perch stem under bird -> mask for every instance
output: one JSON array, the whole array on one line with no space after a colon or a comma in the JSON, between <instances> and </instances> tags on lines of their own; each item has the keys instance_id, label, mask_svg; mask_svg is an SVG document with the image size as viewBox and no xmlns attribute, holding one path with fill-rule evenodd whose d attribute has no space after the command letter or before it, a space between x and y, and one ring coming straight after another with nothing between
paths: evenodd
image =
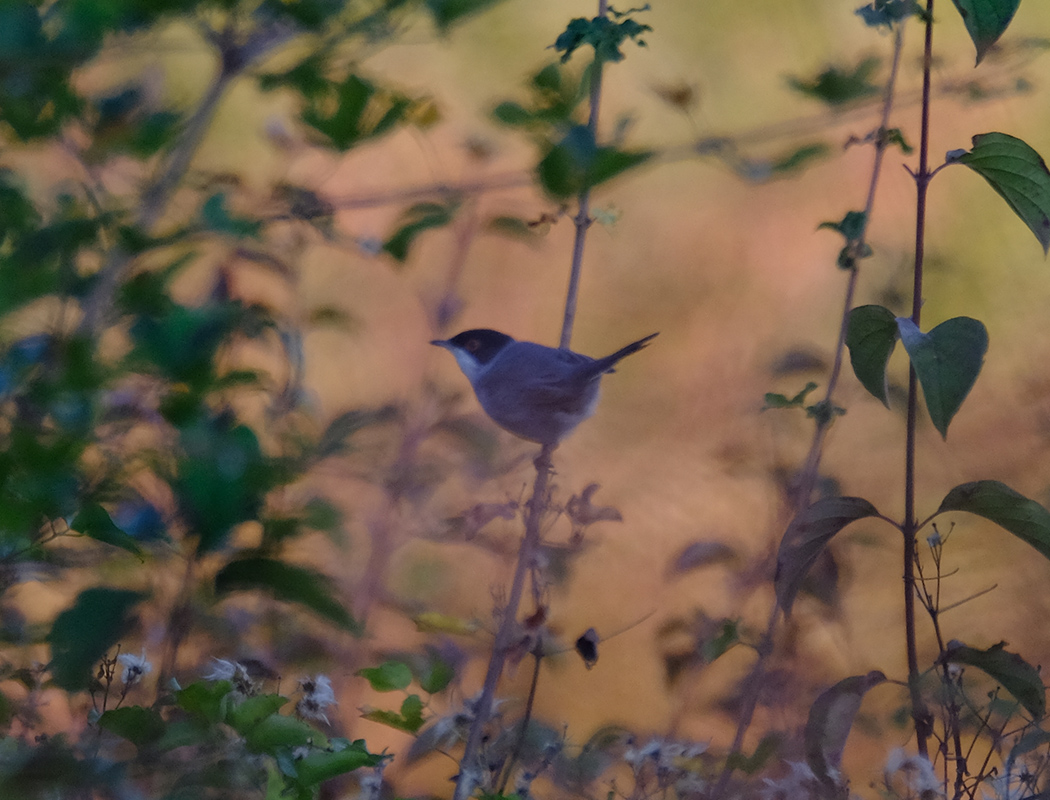
<instances>
[{"instance_id":1,"label":"perch stem under bird","mask_svg":"<svg viewBox=\"0 0 1050 800\"><path fill-rule=\"evenodd\" d=\"M546 445L556 445L581 422L593 414L597 404L601 377L612 370L620 360L642 349L658 334L654 333L636 341L605 357L596 359L564 348L553 348L530 342L516 340L509 335L490 329L471 329L446 340L433 340L431 344L448 349L469 381L482 408L499 426L524 439Z\"/></svg>"}]
</instances>

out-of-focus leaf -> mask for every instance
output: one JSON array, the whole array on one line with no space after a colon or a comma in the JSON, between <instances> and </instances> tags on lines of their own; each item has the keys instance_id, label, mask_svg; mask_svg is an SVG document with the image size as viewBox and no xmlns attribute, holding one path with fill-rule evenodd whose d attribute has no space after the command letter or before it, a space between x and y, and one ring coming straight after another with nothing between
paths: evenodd
<instances>
[{"instance_id":1,"label":"out-of-focus leaf","mask_svg":"<svg viewBox=\"0 0 1050 800\"><path fill-rule=\"evenodd\" d=\"M442 34L447 33L450 27L466 18L498 3L503 0L425 0L425 6L432 16L437 27Z\"/></svg>"},{"instance_id":2,"label":"out-of-focus leaf","mask_svg":"<svg viewBox=\"0 0 1050 800\"><path fill-rule=\"evenodd\" d=\"M55 683L61 688L71 692L87 688L93 679L93 669L105 653L127 634L132 622L132 610L146 595L140 592L97 587L82 591L77 597L72 607L60 613L54 622L47 638L51 648L52 657L50 670Z\"/></svg>"},{"instance_id":3,"label":"out-of-focus leaf","mask_svg":"<svg viewBox=\"0 0 1050 800\"><path fill-rule=\"evenodd\" d=\"M423 658L411 664L412 670L421 688L429 694L435 694L444 690L456 676L455 666L442 656L441 652L433 647L427 647Z\"/></svg>"},{"instance_id":4,"label":"out-of-focus leaf","mask_svg":"<svg viewBox=\"0 0 1050 800\"><path fill-rule=\"evenodd\" d=\"M389 660L377 667L360 669L356 674L366 679L370 684L373 690L381 692L400 690L407 688L412 680L412 673L409 665L401 661Z\"/></svg>"},{"instance_id":5,"label":"out-of-focus leaf","mask_svg":"<svg viewBox=\"0 0 1050 800\"><path fill-rule=\"evenodd\" d=\"M376 409L357 409L345 412L337 416L330 422L321 436L315 452L315 458L321 459L345 453L348 449L348 440L359 431L370 426L389 422L397 417L397 409L393 406L386 406Z\"/></svg>"},{"instance_id":6,"label":"out-of-focus leaf","mask_svg":"<svg viewBox=\"0 0 1050 800\"><path fill-rule=\"evenodd\" d=\"M974 136L971 151L954 151L948 154L947 160L952 163L962 163L983 177L1029 228L1043 247L1045 255L1050 249L1050 172L1041 156L1024 141L1007 134L993 132ZM993 4L997 0L987 0Z\"/></svg>"},{"instance_id":7,"label":"out-of-focus leaf","mask_svg":"<svg viewBox=\"0 0 1050 800\"><path fill-rule=\"evenodd\" d=\"M801 408L805 406L806 399L807 395L817 388L816 382L807 382L804 388L790 398L783 394L770 392L764 395L764 405L762 410L794 408Z\"/></svg>"},{"instance_id":8,"label":"out-of-focus leaf","mask_svg":"<svg viewBox=\"0 0 1050 800\"><path fill-rule=\"evenodd\" d=\"M209 197L204 203L201 209L201 220L208 229L218 233L223 233L239 238L257 237L261 228L261 221L232 216L227 207L225 194L217 193Z\"/></svg>"},{"instance_id":9,"label":"out-of-focus leaf","mask_svg":"<svg viewBox=\"0 0 1050 800\"><path fill-rule=\"evenodd\" d=\"M384 242L382 249L398 261L403 262L407 259L410 247L417 237L424 231L445 226L451 223L459 206L458 201L445 204L427 202L416 204L403 213L399 220L397 230Z\"/></svg>"},{"instance_id":10,"label":"out-of-focus leaf","mask_svg":"<svg viewBox=\"0 0 1050 800\"><path fill-rule=\"evenodd\" d=\"M913 15L920 14L921 16L922 11L916 0L875 0L857 9L856 13L862 17L865 24L871 27L889 27Z\"/></svg>"},{"instance_id":11,"label":"out-of-focus leaf","mask_svg":"<svg viewBox=\"0 0 1050 800\"><path fill-rule=\"evenodd\" d=\"M598 147L588 126L578 125L572 128L563 139L551 148L536 167L541 186L556 199L566 199L612 178L648 160L653 154L649 151L622 151L612 147Z\"/></svg>"},{"instance_id":12,"label":"out-of-focus leaf","mask_svg":"<svg viewBox=\"0 0 1050 800\"><path fill-rule=\"evenodd\" d=\"M116 525L106 510L100 505L96 503L91 503L84 506L70 524L71 529L89 537L108 544L125 549L141 558L141 550L135 540Z\"/></svg>"},{"instance_id":13,"label":"out-of-focus leaf","mask_svg":"<svg viewBox=\"0 0 1050 800\"><path fill-rule=\"evenodd\" d=\"M405 699L399 713L387 710L371 709L362 714L362 718L400 730L414 734L425 724L422 715L422 702L418 695L412 694Z\"/></svg>"},{"instance_id":14,"label":"out-of-focus leaf","mask_svg":"<svg viewBox=\"0 0 1050 800\"><path fill-rule=\"evenodd\" d=\"M866 500L856 497L831 497L818 500L796 516L789 525L779 547L775 580L775 588L778 601L785 614L789 614L794 600L807 572L831 538L850 523L868 517L879 516L877 509Z\"/></svg>"},{"instance_id":15,"label":"out-of-focus leaf","mask_svg":"<svg viewBox=\"0 0 1050 800\"><path fill-rule=\"evenodd\" d=\"M327 620L348 631L359 633L361 629L360 624L334 596L335 591L331 581L327 576L307 568L264 557L248 557L235 560L226 565L216 576L215 585L217 593L224 594L236 591L266 591L277 599L287 602L295 603L311 610Z\"/></svg>"},{"instance_id":16,"label":"out-of-focus leaf","mask_svg":"<svg viewBox=\"0 0 1050 800\"><path fill-rule=\"evenodd\" d=\"M886 680L886 676L880 671L875 670L865 675L846 678L820 694L814 702L810 710L804 736L806 759L815 777L823 783L834 785L848 736L864 695L872 688Z\"/></svg>"},{"instance_id":17,"label":"out-of-focus leaf","mask_svg":"<svg viewBox=\"0 0 1050 800\"><path fill-rule=\"evenodd\" d=\"M583 18L575 18L570 21L565 31L558 36L553 46L561 55L562 64L567 62L578 47L589 44L594 50L596 60L600 62L618 62L626 58L620 47L628 40L633 40L639 46L646 46L645 41L640 38L643 33L653 30L650 26L639 23L628 15L634 11L647 10L649 6L639 9L632 9L627 12L619 13L610 9L609 16L600 16L589 19Z\"/></svg>"},{"instance_id":18,"label":"out-of-focus leaf","mask_svg":"<svg viewBox=\"0 0 1050 800\"><path fill-rule=\"evenodd\" d=\"M976 63L979 64L989 50L1006 30L1020 4L1020 0L952 0L963 19L968 32L976 47Z\"/></svg>"},{"instance_id":19,"label":"out-of-focus leaf","mask_svg":"<svg viewBox=\"0 0 1050 800\"><path fill-rule=\"evenodd\" d=\"M667 573L668 577L677 577L708 566L724 563L734 560L737 555L735 550L727 544L717 541L698 540L690 543L683 547L668 565Z\"/></svg>"},{"instance_id":20,"label":"out-of-focus leaf","mask_svg":"<svg viewBox=\"0 0 1050 800\"><path fill-rule=\"evenodd\" d=\"M950 319L933 328L928 334L923 334L910 318L897 318L898 331L921 385L929 414L937 430L946 438L948 426L976 381L981 369L988 344L988 336L984 325L976 319L964 317Z\"/></svg>"},{"instance_id":21,"label":"out-of-focus leaf","mask_svg":"<svg viewBox=\"0 0 1050 800\"><path fill-rule=\"evenodd\" d=\"M854 67L828 67L815 78L809 79L794 77L789 78L789 85L801 93L819 100L832 107L839 107L854 101L877 95L881 88L871 81L880 64L879 58L870 57L863 60Z\"/></svg>"},{"instance_id":22,"label":"out-of-focus leaf","mask_svg":"<svg viewBox=\"0 0 1050 800\"><path fill-rule=\"evenodd\" d=\"M735 645L740 642L740 624L738 619L725 619L721 621L721 626L716 635L706 639L702 642L700 650L705 663L711 663L724 654Z\"/></svg>"},{"instance_id":23,"label":"out-of-focus leaf","mask_svg":"<svg viewBox=\"0 0 1050 800\"><path fill-rule=\"evenodd\" d=\"M403 119L412 106L412 101L404 95L380 89L370 82L352 73L342 83L330 86L330 90L309 98L310 102L302 114L303 121L326 137L336 149L346 150L363 141L383 134L390 130Z\"/></svg>"},{"instance_id":24,"label":"out-of-focus leaf","mask_svg":"<svg viewBox=\"0 0 1050 800\"><path fill-rule=\"evenodd\" d=\"M754 775L774 757L781 747L781 734L771 733L762 738L753 753L749 756L744 753L731 753L726 764L728 768L741 771L748 775Z\"/></svg>"},{"instance_id":25,"label":"out-of-focus leaf","mask_svg":"<svg viewBox=\"0 0 1050 800\"><path fill-rule=\"evenodd\" d=\"M166 723L157 711L139 706L127 706L108 710L101 715L98 721L100 727L118 735L139 747L158 741L166 732Z\"/></svg>"},{"instance_id":26,"label":"out-of-focus leaf","mask_svg":"<svg viewBox=\"0 0 1050 800\"><path fill-rule=\"evenodd\" d=\"M1050 512L1040 504L1022 495L1003 483L989 479L961 484L953 488L944 498L938 510L938 514L950 511L965 511L985 518L999 525L1033 547L1046 558L1050 559Z\"/></svg>"},{"instance_id":27,"label":"out-of-focus leaf","mask_svg":"<svg viewBox=\"0 0 1050 800\"><path fill-rule=\"evenodd\" d=\"M954 641L949 643L943 656L944 661L976 667L994 679L1010 692L1035 719L1041 719L1045 713L1045 688L1038 669L1029 664L1018 655L1005 650L1005 643L1001 642L985 650L976 649Z\"/></svg>"},{"instance_id":28,"label":"out-of-focus leaf","mask_svg":"<svg viewBox=\"0 0 1050 800\"><path fill-rule=\"evenodd\" d=\"M424 612L412 618L418 631L428 633L448 633L460 635L471 635L477 632L480 626L477 620L457 617L436 612Z\"/></svg>"},{"instance_id":29,"label":"out-of-focus leaf","mask_svg":"<svg viewBox=\"0 0 1050 800\"><path fill-rule=\"evenodd\" d=\"M850 312L846 342L854 372L865 389L888 407L889 403L886 368L896 344L899 333L895 315L886 308L876 305L867 305L854 308Z\"/></svg>"}]
</instances>

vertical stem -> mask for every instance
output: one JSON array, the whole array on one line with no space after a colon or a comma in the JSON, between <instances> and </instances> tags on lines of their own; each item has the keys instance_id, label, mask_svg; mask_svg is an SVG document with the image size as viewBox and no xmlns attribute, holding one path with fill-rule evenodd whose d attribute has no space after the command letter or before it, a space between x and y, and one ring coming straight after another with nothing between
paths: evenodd
<instances>
[{"instance_id":1,"label":"vertical stem","mask_svg":"<svg viewBox=\"0 0 1050 800\"><path fill-rule=\"evenodd\" d=\"M590 189L585 187L578 196L578 212L574 218L575 232L569 283L567 294L559 346L563 348L569 348L576 312L579 285L586 234L592 222L589 210ZM591 69L590 104L588 127L596 142L602 85L603 62L596 52ZM598 17L604 17L607 13L607 0L598 0Z\"/></svg>"},{"instance_id":2,"label":"vertical stem","mask_svg":"<svg viewBox=\"0 0 1050 800\"><path fill-rule=\"evenodd\" d=\"M918 751L921 756L928 758L928 739L931 731L930 716L920 692L916 634L915 603L915 569L917 522L915 515L915 463L918 396L918 382L914 367L910 367L906 431L905 504L903 525L905 618L909 689ZM915 253L913 299L911 319L918 327L921 315L927 192L931 176L928 163L929 143L929 121L931 89L933 13L934 0L927 0L925 26L919 167L915 177L917 191Z\"/></svg>"},{"instance_id":3,"label":"vertical stem","mask_svg":"<svg viewBox=\"0 0 1050 800\"><path fill-rule=\"evenodd\" d=\"M524 589L526 577L533 565L540 538L542 519L547 506L549 480L552 469L551 458L555 445L544 444L535 462L536 474L532 495L527 506L524 535L521 542L509 597L501 615L481 694L476 701L472 710L473 716L452 800L467 800L482 780L484 765L481 758L481 747L485 729L491 715L496 689L503 671L507 655L514 644L518 630L517 615Z\"/></svg>"}]
</instances>

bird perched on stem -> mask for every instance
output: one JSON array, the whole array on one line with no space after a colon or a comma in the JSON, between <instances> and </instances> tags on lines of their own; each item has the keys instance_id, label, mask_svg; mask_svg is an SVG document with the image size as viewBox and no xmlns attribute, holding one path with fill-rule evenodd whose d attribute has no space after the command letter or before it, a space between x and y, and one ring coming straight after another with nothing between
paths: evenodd
<instances>
[{"instance_id":1,"label":"bird perched on stem","mask_svg":"<svg viewBox=\"0 0 1050 800\"><path fill-rule=\"evenodd\" d=\"M500 426L523 439L547 445L557 444L581 422L592 415L597 405L601 376L613 370L617 362L645 347L657 334L652 334L628 345L610 355L596 359L562 348L552 348L530 342L518 341L506 334L491 329L471 329L446 340L432 340L432 344L449 350L468 379L484 411Z\"/></svg>"}]
</instances>

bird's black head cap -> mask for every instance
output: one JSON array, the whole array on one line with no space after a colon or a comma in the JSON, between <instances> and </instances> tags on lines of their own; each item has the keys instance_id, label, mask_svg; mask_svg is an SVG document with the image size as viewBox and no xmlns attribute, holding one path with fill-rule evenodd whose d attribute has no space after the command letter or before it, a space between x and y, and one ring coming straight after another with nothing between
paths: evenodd
<instances>
[{"instance_id":1,"label":"bird's black head cap","mask_svg":"<svg viewBox=\"0 0 1050 800\"><path fill-rule=\"evenodd\" d=\"M481 364L486 364L490 361L507 345L515 341L511 336L491 329L472 329L460 333L449 340L449 344L462 349L471 354Z\"/></svg>"}]
</instances>

